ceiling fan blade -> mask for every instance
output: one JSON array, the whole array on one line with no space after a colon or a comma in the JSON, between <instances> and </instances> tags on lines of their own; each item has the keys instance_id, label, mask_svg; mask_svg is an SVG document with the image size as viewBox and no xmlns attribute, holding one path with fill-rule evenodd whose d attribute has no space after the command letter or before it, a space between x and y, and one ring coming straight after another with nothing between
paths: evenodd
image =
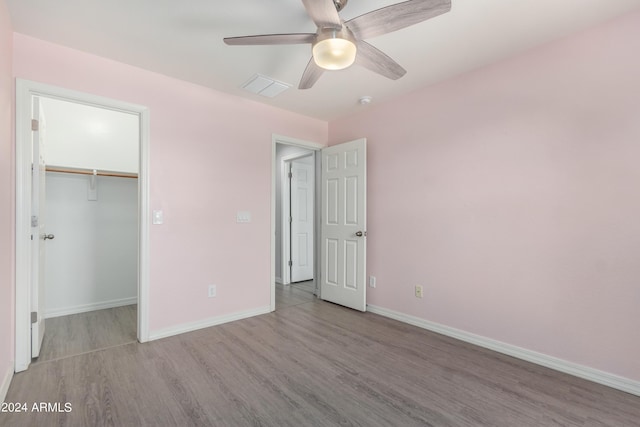
<instances>
[{"instance_id":1,"label":"ceiling fan blade","mask_svg":"<svg viewBox=\"0 0 640 427\"><path fill-rule=\"evenodd\" d=\"M342 23L333 0L302 0L305 8L308 14L314 22L319 28L342 28Z\"/></svg>"},{"instance_id":2,"label":"ceiling fan blade","mask_svg":"<svg viewBox=\"0 0 640 427\"><path fill-rule=\"evenodd\" d=\"M347 27L350 29L357 39L366 39L385 34L416 24L447 12L451 10L451 0L409 0L373 11L352 19L346 22Z\"/></svg>"},{"instance_id":3,"label":"ceiling fan blade","mask_svg":"<svg viewBox=\"0 0 640 427\"><path fill-rule=\"evenodd\" d=\"M357 54L355 63L383 76L396 81L398 79L406 74L406 70L384 53L368 43L361 40L357 42Z\"/></svg>"},{"instance_id":4,"label":"ceiling fan blade","mask_svg":"<svg viewBox=\"0 0 640 427\"><path fill-rule=\"evenodd\" d=\"M228 45L270 45L293 44L300 44L313 43L313 42L317 34L309 33L300 33L298 34L280 34L256 35L224 38L223 41Z\"/></svg>"},{"instance_id":5,"label":"ceiling fan blade","mask_svg":"<svg viewBox=\"0 0 640 427\"><path fill-rule=\"evenodd\" d=\"M298 87L298 89L308 89L312 87L324 72L324 69L323 69L317 65L312 57L309 62L304 72Z\"/></svg>"}]
</instances>

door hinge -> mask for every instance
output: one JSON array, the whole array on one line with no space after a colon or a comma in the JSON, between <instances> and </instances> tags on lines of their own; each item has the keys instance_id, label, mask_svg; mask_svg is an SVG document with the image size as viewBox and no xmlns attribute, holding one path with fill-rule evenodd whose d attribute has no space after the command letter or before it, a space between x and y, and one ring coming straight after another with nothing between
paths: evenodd
<instances>
[{"instance_id":1,"label":"door hinge","mask_svg":"<svg viewBox=\"0 0 640 427\"><path fill-rule=\"evenodd\" d=\"M37 323L38 318L37 313L37 312L33 311L35 312L31 312L31 323Z\"/></svg>"},{"instance_id":2,"label":"door hinge","mask_svg":"<svg viewBox=\"0 0 640 427\"><path fill-rule=\"evenodd\" d=\"M293 220L292 221L292 217L289 217L289 223L292 224Z\"/></svg>"},{"instance_id":3,"label":"door hinge","mask_svg":"<svg viewBox=\"0 0 640 427\"><path fill-rule=\"evenodd\" d=\"M31 124L31 130L34 131L38 131L39 129L39 121L36 119L32 119Z\"/></svg>"},{"instance_id":4,"label":"door hinge","mask_svg":"<svg viewBox=\"0 0 640 427\"><path fill-rule=\"evenodd\" d=\"M289 267L292 267L292 262L290 259L288 262Z\"/></svg>"},{"instance_id":5,"label":"door hinge","mask_svg":"<svg viewBox=\"0 0 640 427\"><path fill-rule=\"evenodd\" d=\"M291 179L293 175L292 172L289 172L288 175L289 179Z\"/></svg>"}]
</instances>

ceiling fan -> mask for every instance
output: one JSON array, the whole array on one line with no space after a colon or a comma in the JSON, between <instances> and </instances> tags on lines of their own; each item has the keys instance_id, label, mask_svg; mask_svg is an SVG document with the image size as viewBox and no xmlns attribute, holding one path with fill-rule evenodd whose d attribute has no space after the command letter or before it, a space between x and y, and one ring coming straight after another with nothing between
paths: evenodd
<instances>
[{"instance_id":1,"label":"ceiling fan","mask_svg":"<svg viewBox=\"0 0 640 427\"><path fill-rule=\"evenodd\" d=\"M259 45L312 44L312 57L305 70L299 85L299 89L307 89L312 87L325 70L338 70L346 68L355 63L388 78L395 80L403 76L407 71L388 56L364 40L373 37L389 33L421 22L451 10L451 0L409 0L382 8L362 15L347 21L342 20L338 13L344 8L348 0L301 0L308 14L317 26L317 33L298 33L258 35L223 38L226 45Z\"/></svg>"}]
</instances>

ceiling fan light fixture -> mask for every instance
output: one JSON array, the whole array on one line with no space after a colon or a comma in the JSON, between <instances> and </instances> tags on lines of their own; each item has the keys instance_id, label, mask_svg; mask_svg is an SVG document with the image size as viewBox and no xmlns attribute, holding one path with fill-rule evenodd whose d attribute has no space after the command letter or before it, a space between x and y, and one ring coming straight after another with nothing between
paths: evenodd
<instances>
[{"instance_id":1,"label":"ceiling fan light fixture","mask_svg":"<svg viewBox=\"0 0 640 427\"><path fill-rule=\"evenodd\" d=\"M313 43L312 52L315 63L320 67L327 70L339 70L344 69L352 65L355 61L357 50L354 38L349 34L348 30L343 29L339 30L333 29L322 29L318 34L315 42Z\"/></svg>"},{"instance_id":2,"label":"ceiling fan light fixture","mask_svg":"<svg viewBox=\"0 0 640 427\"><path fill-rule=\"evenodd\" d=\"M310 89L325 71L345 69L355 63L391 80L397 80L406 74L406 70L387 55L365 41L365 39L379 36L411 26L450 11L452 0L401 0L397 3L371 11L345 21L339 13L347 4L349 0L302 0L303 6L318 30L314 33L287 33L254 35L224 38L224 42L229 45L267 45L312 44L312 59L308 62L299 84L298 89Z\"/></svg>"}]
</instances>

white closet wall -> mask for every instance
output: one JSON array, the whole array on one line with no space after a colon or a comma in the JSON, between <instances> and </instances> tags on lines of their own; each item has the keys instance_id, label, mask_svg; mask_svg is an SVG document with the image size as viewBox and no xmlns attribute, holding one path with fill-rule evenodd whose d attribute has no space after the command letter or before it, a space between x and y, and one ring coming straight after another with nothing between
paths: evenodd
<instances>
[{"instance_id":1,"label":"white closet wall","mask_svg":"<svg viewBox=\"0 0 640 427\"><path fill-rule=\"evenodd\" d=\"M46 242L45 317L52 317L137 303L138 256L138 179L104 176L96 176L97 197L88 197L90 176L68 173L46 172L46 233L54 234L55 238ZM40 102L44 113L44 133L45 157L48 166L78 169L138 173L139 125L136 115L43 97Z\"/></svg>"},{"instance_id":2,"label":"white closet wall","mask_svg":"<svg viewBox=\"0 0 640 427\"><path fill-rule=\"evenodd\" d=\"M52 317L137 303L137 179L113 177L97 177L98 199L90 202L87 196L90 177L83 175L48 172L47 177L47 229L55 235L55 239L47 241L46 277L47 281L45 294L46 308L45 317Z\"/></svg>"},{"instance_id":3,"label":"white closet wall","mask_svg":"<svg viewBox=\"0 0 640 427\"><path fill-rule=\"evenodd\" d=\"M139 128L138 117L132 114L42 97L41 104L46 120L45 128L46 164L67 167L138 173L139 153Z\"/></svg>"}]
</instances>

